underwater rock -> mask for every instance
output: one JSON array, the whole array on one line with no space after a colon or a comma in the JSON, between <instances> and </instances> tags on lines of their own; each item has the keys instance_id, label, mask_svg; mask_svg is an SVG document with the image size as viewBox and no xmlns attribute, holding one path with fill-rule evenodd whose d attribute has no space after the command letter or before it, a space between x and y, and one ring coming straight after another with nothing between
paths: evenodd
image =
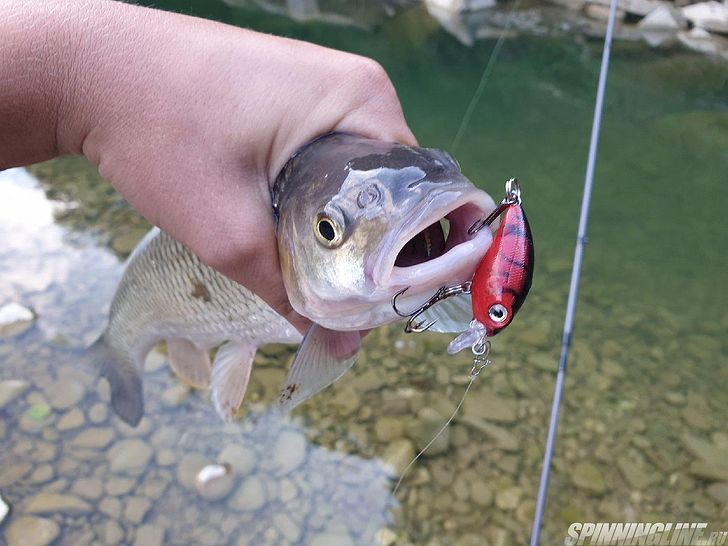
<instances>
[{"instance_id":1,"label":"underwater rock","mask_svg":"<svg viewBox=\"0 0 728 546\"><path fill-rule=\"evenodd\" d=\"M374 426L374 433L378 441L382 443L386 443L402 437L404 428L403 418L401 418L385 415L378 419Z\"/></svg>"},{"instance_id":2,"label":"underwater rock","mask_svg":"<svg viewBox=\"0 0 728 546\"><path fill-rule=\"evenodd\" d=\"M418 451L424 448L428 443L433 442L424 454L426 456L433 456L441 454L447 451L450 446L450 437L451 431L450 427L446 427L438 437L433 441L436 435L441 429L449 416L445 417L441 416L437 411L429 407L425 407L417 413L416 419L409 421L406 430L406 434L413 442Z\"/></svg>"},{"instance_id":3,"label":"underwater rock","mask_svg":"<svg viewBox=\"0 0 728 546\"><path fill-rule=\"evenodd\" d=\"M51 384L45 391L46 396L49 402L50 406L57 410L66 410L78 404L83 399L85 392L85 387L82 382L66 379L61 379Z\"/></svg>"},{"instance_id":4,"label":"underwater rock","mask_svg":"<svg viewBox=\"0 0 728 546\"><path fill-rule=\"evenodd\" d=\"M148 524L142 526L137 529L134 543L134 546L163 546L164 543L165 529L157 525Z\"/></svg>"},{"instance_id":5,"label":"underwater rock","mask_svg":"<svg viewBox=\"0 0 728 546\"><path fill-rule=\"evenodd\" d=\"M375 544L378 546L391 546L396 542L397 538L397 534L389 528L383 528L375 533Z\"/></svg>"},{"instance_id":6,"label":"underwater rock","mask_svg":"<svg viewBox=\"0 0 728 546\"><path fill-rule=\"evenodd\" d=\"M81 478L74 482L71 490L74 494L89 500L98 500L103 495L104 486L100 479L92 478Z\"/></svg>"},{"instance_id":7,"label":"underwater rock","mask_svg":"<svg viewBox=\"0 0 728 546\"><path fill-rule=\"evenodd\" d=\"M728 55L728 40L722 39L718 36L714 36L704 29L696 27L688 31L682 31L678 33L678 40L692 50L711 55Z\"/></svg>"},{"instance_id":8,"label":"underwater rock","mask_svg":"<svg viewBox=\"0 0 728 546\"><path fill-rule=\"evenodd\" d=\"M43 518L23 516L11 522L6 532L7 546L46 546L52 543L58 536L60 532L59 526L52 520Z\"/></svg>"},{"instance_id":9,"label":"underwater rock","mask_svg":"<svg viewBox=\"0 0 728 546\"><path fill-rule=\"evenodd\" d=\"M245 512L249 512L256 511L266 505L267 501L267 497L264 484L260 477L255 474L244 480L238 489L228 501L228 506L234 510Z\"/></svg>"},{"instance_id":10,"label":"underwater rock","mask_svg":"<svg viewBox=\"0 0 728 546\"><path fill-rule=\"evenodd\" d=\"M406 439L400 439L394 441L387 446L381 456L383 462L392 472L395 476L399 476L404 470L414 457L415 453L412 443Z\"/></svg>"},{"instance_id":11,"label":"underwater rock","mask_svg":"<svg viewBox=\"0 0 728 546\"><path fill-rule=\"evenodd\" d=\"M113 440L115 435L113 430L110 428L100 427L86 429L79 433L71 440L70 444L75 447L81 448L100 449L106 448Z\"/></svg>"},{"instance_id":12,"label":"underwater rock","mask_svg":"<svg viewBox=\"0 0 728 546\"><path fill-rule=\"evenodd\" d=\"M0 382L0 409L2 409L21 395L31 386L27 381L19 380L5 380Z\"/></svg>"},{"instance_id":13,"label":"underwater rock","mask_svg":"<svg viewBox=\"0 0 728 546\"><path fill-rule=\"evenodd\" d=\"M235 484L235 476L232 466L227 463L222 464L214 464L203 467L198 473L196 477L195 484L196 489L201 496L208 500L218 500L226 497L232 490Z\"/></svg>"},{"instance_id":14,"label":"underwater rock","mask_svg":"<svg viewBox=\"0 0 728 546\"><path fill-rule=\"evenodd\" d=\"M77 408L73 408L61 417L56 424L56 428L61 431L65 431L79 428L85 424L85 416L81 410Z\"/></svg>"},{"instance_id":15,"label":"underwater rock","mask_svg":"<svg viewBox=\"0 0 728 546\"><path fill-rule=\"evenodd\" d=\"M577 464L574 468L572 474L572 481L577 487L599 494L606 492L606 485L602 473L595 465L585 462Z\"/></svg>"},{"instance_id":16,"label":"underwater rock","mask_svg":"<svg viewBox=\"0 0 728 546\"><path fill-rule=\"evenodd\" d=\"M92 511L92 506L84 500L72 495L55 493L42 491L29 499L23 508L26 513L37 514L51 514L62 513L74 516L83 515Z\"/></svg>"},{"instance_id":17,"label":"underwater rock","mask_svg":"<svg viewBox=\"0 0 728 546\"><path fill-rule=\"evenodd\" d=\"M11 302L0 307L0 336L11 336L19 334L27 330L32 323L35 317L34 313L29 309L16 302Z\"/></svg>"},{"instance_id":18,"label":"underwater rock","mask_svg":"<svg viewBox=\"0 0 728 546\"><path fill-rule=\"evenodd\" d=\"M210 459L200 453L186 453L180 460L176 470L177 481L186 489L190 491L196 490L196 483L198 474L202 469L210 464Z\"/></svg>"},{"instance_id":19,"label":"underwater rock","mask_svg":"<svg viewBox=\"0 0 728 546\"><path fill-rule=\"evenodd\" d=\"M497 444L495 445L504 451L514 452L519 450L519 443L518 438L507 429L502 427L497 426L480 419L473 417L463 416L455 418L458 421L484 433Z\"/></svg>"},{"instance_id":20,"label":"underwater rock","mask_svg":"<svg viewBox=\"0 0 728 546\"><path fill-rule=\"evenodd\" d=\"M111 447L107 454L110 466L112 472L133 475L139 475L145 470L153 454L153 450L148 444L141 440L137 439L130 439L121 441Z\"/></svg>"},{"instance_id":21,"label":"underwater rock","mask_svg":"<svg viewBox=\"0 0 728 546\"><path fill-rule=\"evenodd\" d=\"M252 471L255 466L256 460L256 455L252 450L241 444L229 444L222 449L217 458L218 463L229 464L234 472L242 476L246 475Z\"/></svg>"},{"instance_id":22,"label":"underwater rock","mask_svg":"<svg viewBox=\"0 0 728 546\"><path fill-rule=\"evenodd\" d=\"M514 423L517 419L517 404L515 400L499 396L489 389L483 389L482 391L470 394L466 399L463 408L463 414L467 417L472 417L503 423Z\"/></svg>"},{"instance_id":23,"label":"underwater rock","mask_svg":"<svg viewBox=\"0 0 728 546\"><path fill-rule=\"evenodd\" d=\"M708 494L717 502L723 505L728 505L728 483L717 483L710 485L707 489Z\"/></svg>"},{"instance_id":24,"label":"underwater rock","mask_svg":"<svg viewBox=\"0 0 728 546\"><path fill-rule=\"evenodd\" d=\"M135 525L138 525L143 522L152 504L150 500L144 497L132 496L126 500L126 505L124 511L124 518L131 523Z\"/></svg>"},{"instance_id":25,"label":"underwater rock","mask_svg":"<svg viewBox=\"0 0 728 546\"><path fill-rule=\"evenodd\" d=\"M524 491L519 486L513 486L497 491L495 497L495 502L497 507L502 510L515 510Z\"/></svg>"},{"instance_id":26,"label":"underwater rock","mask_svg":"<svg viewBox=\"0 0 728 546\"><path fill-rule=\"evenodd\" d=\"M279 436L273 449L272 465L278 475L284 475L289 473L298 468L305 461L306 455L306 439L302 434L294 430L286 429Z\"/></svg>"}]
</instances>

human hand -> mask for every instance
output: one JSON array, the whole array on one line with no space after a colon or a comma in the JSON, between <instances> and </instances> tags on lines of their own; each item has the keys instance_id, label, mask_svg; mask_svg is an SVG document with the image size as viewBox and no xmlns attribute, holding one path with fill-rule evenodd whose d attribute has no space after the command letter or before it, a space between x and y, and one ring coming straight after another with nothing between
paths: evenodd
<instances>
[{"instance_id":1,"label":"human hand","mask_svg":"<svg viewBox=\"0 0 728 546\"><path fill-rule=\"evenodd\" d=\"M190 17L107 1L81 0L50 7L44 2L24 4L25 16L53 27L44 34L54 41L50 82L42 82L49 87L50 110L57 114L54 152L85 154L140 213L188 247L206 263L252 290L302 331L308 323L291 309L282 283L270 201L270 184L292 153L317 136L337 130L389 141L415 144L392 85L382 68L369 59L293 40L275 37ZM0 151L0 169L23 155L11 149L4 160Z\"/></svg>"}]
</instances>

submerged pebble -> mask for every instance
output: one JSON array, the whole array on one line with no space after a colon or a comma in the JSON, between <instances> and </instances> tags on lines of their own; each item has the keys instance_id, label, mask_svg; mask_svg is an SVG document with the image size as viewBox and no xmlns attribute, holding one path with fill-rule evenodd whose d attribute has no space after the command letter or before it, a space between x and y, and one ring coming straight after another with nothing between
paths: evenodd
<instances>
[{"instance_id":1,"label":"submerged pebble","mask_svg":"<svg viewBox=\"0 0 728 546\"><path fill-rule=\"evenodd\" d=\"M0 336L10 336L20 334L29 328L35 317L34 313L29 309L16 302L11 302L0 307Z\"/></svg>"},{"instance_id":2,"label":"submerged pebble","mask_svg":"<svg viewBox=\"0 0 728 546\"><path fill-rule=\"evenodd\" d=\"M3 497L1 493L0 494L0 524L1 526L3 522L9 513L10 509L10 507Z\"/></svg>"},{"instance_id":3,"label":"submerged pebble","mask_svg":"<svg viewBox=\"0 0 728 546\"><path fill-rule=\"evenodd\" d=\"M58 536L60 532L60 527L54 521L44 518L24 516L12 521L6 532L7 546L46 546L52 543Z\"/></svg>"},{"instance_id":4,"label":"submerged pebble","mask_svg":"<svg viewBox=\"0 0 728 546\"><path fill-rule=\"evenodd\" d=\"M216 500L224 498L231 492L235 482L234 472L230 464L214 464L205 466L198 472L195 482L195 486L199 494L204 498L210 500Z\"/></svg>"}]
</instances>

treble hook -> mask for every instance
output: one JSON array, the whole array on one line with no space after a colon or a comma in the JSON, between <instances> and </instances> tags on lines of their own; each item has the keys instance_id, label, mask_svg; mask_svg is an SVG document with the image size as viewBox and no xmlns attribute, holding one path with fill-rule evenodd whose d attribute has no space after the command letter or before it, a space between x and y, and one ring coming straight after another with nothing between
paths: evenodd
<instances>
[{"instance_id":1,"label":"treble hook","mask_svg":"<svg viewBox=\"0 0 728 546\"><path fill-rule=\"evenodd\" d=\"M416 322L417 317L434 305L439 302L450 297L465 293L470 293L471 281L466 282L458 285L448 286L444 286L438 289L434 295L413 311L408 313L404 313L397 308L396 302L397 298L406 292L411 287L407 287L394 294L392 298L392 308L397 315L408 318L405 328L405 333L420 333L425 331L434 325L437 321L437 319L430 321L427 325L424 321Z\"/></svg>"},{"instance_id":2,"label":"treble hook","mask_svg":"<svg viewBox=\"0 0 728 546\"><path fill-rule=\"evenodd\" d=\"M521 204L521 189L518 179L514 177L506 181L505 186L505 196L497 208L488 215L485 219L479 220L472 224L468 230L468 234L472 236L479 231L485 226L491 224L503 213L505 209L514 204Z\"/></svg>"}]
</instances>

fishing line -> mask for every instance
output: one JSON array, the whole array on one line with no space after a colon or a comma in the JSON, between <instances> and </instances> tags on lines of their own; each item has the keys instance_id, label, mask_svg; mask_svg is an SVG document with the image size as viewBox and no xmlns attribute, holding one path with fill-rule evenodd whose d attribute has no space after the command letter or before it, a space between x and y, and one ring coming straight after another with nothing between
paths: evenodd
<instances>
[{"instance_id":1,"label":"fishing line","mask_svg":"<svg viewBox=\"0 0 728 546\"><path fill-rule=\"evenodd\" d=\"M452 422L456 416L463 404L475 380L481 371L491 363L486 357L486 361L476 362L471 370L469 382L465 389L459 402L451 415L429 442L423 447L404 469L397 483L392 492L392 496L396 498L397 491L411 468L417 461L434 443Z\"/></svg>"},{"instance_id":2,"label":"fishing line","mask_svg":"<svg viewBox=\"0 0 728 546\"><path fill-rule=\"evenodd\" d=\"M609 65L612 38L616 12L617 0L611 0L608 23L604 43L595 104L589 151L582 200L579 224L564 326L560 360L555 385L549 426L530 544L530 546L539 546L542 519L549 479L555 439L563 390L568 354L571 345L576 303L578 292L584 246L586 241L586 236L593 181L599 138L606 83Z\"/></svg>"},{"instance_id":3,"label":"fishing line","mask_svg":"<svg viewBox=\"0 0 728 546\"><path fill-rule=\"evenodd\" d=\"M477 88L467 108L458 130L451 146L452 152L458 147L477 105L481 98L486 84L490 77L493 67L502 47L509 29L513 21L513 15L520 4L521 0L516 0L509 11L506 19L506 23L495 45L483 72Z\"/></svg>"}]
</instances>

